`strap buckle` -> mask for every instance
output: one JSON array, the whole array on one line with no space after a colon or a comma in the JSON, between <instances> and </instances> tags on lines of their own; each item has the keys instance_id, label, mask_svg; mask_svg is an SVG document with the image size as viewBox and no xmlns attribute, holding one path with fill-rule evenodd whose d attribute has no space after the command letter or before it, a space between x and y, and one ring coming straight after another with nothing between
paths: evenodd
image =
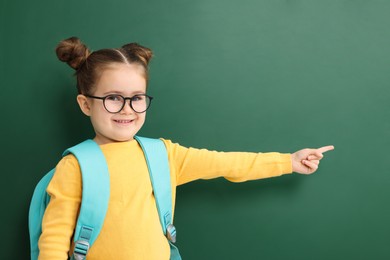
<instances>
[{"instance_id":1,"label":"strap buckle","mask_svg":"<svg viewBox=\"0 0 390 260\"><path fill-rule=\"evenodd\" d=\"M85 240L79 240L75 242L75 246L73 254L73 258L76 260L83 260L85 259L90 246L89 242Z\"/></svg>"},{"instance_id":2,"label":"strap buckle","mask_svg":"<svg viewBox=\"0 0 390 260\"><path fill-rule=\"evenodd\" d=\"M169 224L166 229L166 235L169 241L171 241L173 243L177 242L176 241L176 229L174 225L173 224Z\"/></svg>"}]
</instances>

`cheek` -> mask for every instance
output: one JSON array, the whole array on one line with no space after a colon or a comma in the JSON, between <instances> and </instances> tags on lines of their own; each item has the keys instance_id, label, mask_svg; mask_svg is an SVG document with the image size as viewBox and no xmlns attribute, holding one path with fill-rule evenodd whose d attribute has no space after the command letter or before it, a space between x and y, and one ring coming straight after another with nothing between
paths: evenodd
<instances>
[{"instance_id":1,"label":"cheek","mask_svg":"<svg viewBox=\"0 0 390 260\"><path fill-rule=\"evenodd\" d=\"M92 104L91 105L91 116L93 116L97 118L104 118L110 115L105 109L103 105L103 103L95 102Z\"/></svg>"},{"instance_id":2,"label":"cheek","mask_svg":"<svg viewBox=\"0 0 390 260\"><path fill-rule=\"evenodd\" d=\"M91 110L91 116L90 114L92 125L93 123L94 127L98 125L103 125L105 124L110 120L111 116L112 115L107 112L106 112L102 105L100 107L98 103L97 105L93 106Z\"/></svg>"},{"instance_id":3,"label":"cheek","mask_svg":"<svg viewBox=\"0 0 390 260\"><path fill-rule=\"evenodd\" d=\"M144 114L139 114L139 118L138 116L140 122L144 123L146 118L146 113L142 113Z\"/></svg>"}]
</instances>

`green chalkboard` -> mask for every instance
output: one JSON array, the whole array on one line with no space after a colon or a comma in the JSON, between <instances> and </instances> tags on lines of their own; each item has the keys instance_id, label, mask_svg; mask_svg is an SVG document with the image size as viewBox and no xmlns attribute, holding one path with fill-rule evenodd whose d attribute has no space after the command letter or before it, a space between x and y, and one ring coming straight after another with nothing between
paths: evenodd
<instances>
[{"instance_id":1,"label":"green chalkboard","mask_svg":"<svg viewBox=\"0 0 390 260\"><path fill-rule=\"evenodd\" d=\"M194 182L179 187L175 217L178 234L178 245L184 259L269 259L273 260L298 259L390 259L389 235L390 231L390 176L388 168L390 139L390 1L251 0L229 1L217 0L131 1L117 0L17 1L3 0L0 4L0 14L1 144L1 174L2 232L0 259L29 259L27 213L32 191L40 177L55 165L64 149L94 135L88 119L80 113L76 103L76 88L72 70L56 58L54 48L60 40L76 35L92 49L115 47L134 41L151 48L155 55L150 67L149 93L156 98L140 135L167 138L186 146L226 151L293 152L302 148L334 144L336 149L326 154L317 173L311 176L292 175L237 184L221 179Z\"/></svg>"}]
</instances>

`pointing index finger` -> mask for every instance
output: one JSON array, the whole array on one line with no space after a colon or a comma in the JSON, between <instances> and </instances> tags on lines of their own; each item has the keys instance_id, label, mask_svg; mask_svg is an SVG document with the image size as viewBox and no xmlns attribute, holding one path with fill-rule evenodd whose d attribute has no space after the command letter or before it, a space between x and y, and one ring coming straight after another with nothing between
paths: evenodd
<instances>
[{"instance_id":1,"label":"pointing index finger","mask_svg":"<svg viewBox=\"0 0 390 260\"><path fill-rule=\"evenodd\" d=\"M334 150L334 146L332 145L328 145L330 146L325 146L317 149L318 152L323 153L329 151Z\"/></svg>"}]
</instances>

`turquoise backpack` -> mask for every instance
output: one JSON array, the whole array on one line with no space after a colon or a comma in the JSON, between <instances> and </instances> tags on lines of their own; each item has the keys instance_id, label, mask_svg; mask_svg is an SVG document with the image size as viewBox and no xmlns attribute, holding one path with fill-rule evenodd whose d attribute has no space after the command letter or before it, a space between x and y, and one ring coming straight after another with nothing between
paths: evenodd
<instances>
[{"instance_id":1,"label":"turquoise backpack","mask_svg":"<svg viewBox=\"0 0 390 260\"><path fill-rule=\"evenodd\" d=\"M82 175L82 199L78 218L74 233L74 238L75 246L74 253L70 259L75 260L81 260L85 259L89 249L93 244L98 236L103 224L107 210L110 193L109 174L105 158L99 146L92 140L87 140L67 150L62 155L72 154L76 157L79 163ZM172 198L170 177L168 157L165 145L161 140L135 136L143 151L146 159L161 224L163 231L167 238L171 249L170 260L181 260L179 252L177 248L174 244L176 240L176 230L172 223ZM32 260L38 259L39 252L38 241L42 231L42 219L50 198L46 191L46 189L56 169L53 169L45 175L37 185L34 191L29 210L29 224L31 255Z\"/></svg>"}]
</instances>

